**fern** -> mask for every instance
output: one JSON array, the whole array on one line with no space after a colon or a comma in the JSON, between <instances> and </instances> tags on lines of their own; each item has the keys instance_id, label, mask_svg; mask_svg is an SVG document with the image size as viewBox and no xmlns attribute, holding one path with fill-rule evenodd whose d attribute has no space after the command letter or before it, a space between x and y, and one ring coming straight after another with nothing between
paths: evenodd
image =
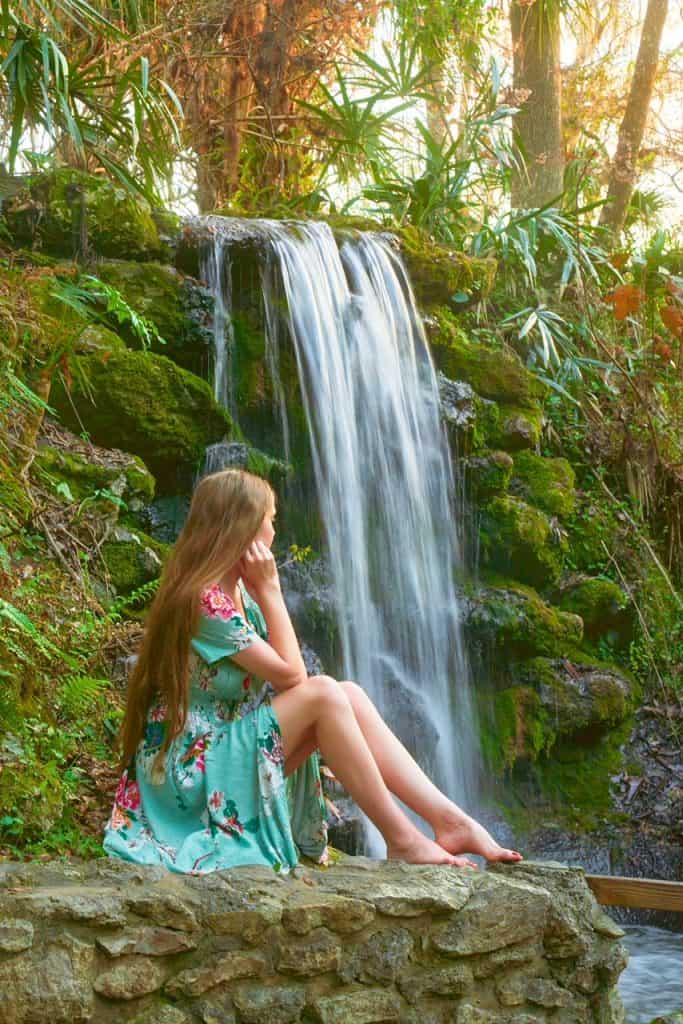
<instances>
[{"instance_id":1,"label":"fern","mask_svg":"<svg viewBox=\"0 0 683 1024\"><path fill-rule=\"evenodd\" d=\"M71 717L79 716L91 710L93 706L109 685L108 680L94 677L74 675L67 677L57 693L56 698L59 707L63 712Z\"/></svg>"},{"instance_id":2,"label":"fern","mask_svg":"<svg viewBox=\"0 0 683 1024\"><path fill-rule=\"evenodd\" d=\"M56 655L63 657L63 652L54 644L42 634L29 617L5 599L0 598L0 619L5 619L13 626L20 630L24 635L29 637L38 649L45 655ZM9 637L6 633L2 638L8 647L13 647ZM17 653L16 647L13 653ZM27 660L24 656L21 660Z\"/></svg>"},{"instance_id":3,"label":"fern","mask_svg":"<svg viewBox=\"0 0 683 1024\"><path fill-rule=\"evenodd\" d=\"M107 617L112 621L119 621L123 616L125 612L142 607L154 596L158 589L160 584L160 578L155 578L139 587L127 595L123 595L115 599L108 612Z\"/></svg>"}]
</instances>

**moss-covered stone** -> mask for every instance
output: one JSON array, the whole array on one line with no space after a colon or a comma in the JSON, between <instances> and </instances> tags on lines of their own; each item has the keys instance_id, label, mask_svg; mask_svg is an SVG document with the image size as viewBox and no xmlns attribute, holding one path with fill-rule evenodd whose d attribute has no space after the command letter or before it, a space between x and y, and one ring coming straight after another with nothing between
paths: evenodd
<instances>
[{"instance_id":1,"label":"moss-covered stone","mask_svg":"<svg viewBox=\"0 0 683 1024\"><path fill-rule=\"evenodd\" d=\"M169 249L160 241L158 229L149 206L142 198L134 197L107 179L70 167L60 167L53 171L33 176L25 187L8 200L3 210L8 228L16 244L42 248L48 252L70 256L78 251L81 237L81 220L84 215L89 243L99 255L130 259L165 259Z\"/></svg>"},{"instance_id":2,"label":"moss-covered stone","mask_svg":"<svg viewBox=\"0 0 683 1024\"><path fill-rule=\"evenodd\" d=\"M489 445L511 452L537 447L540 439L543 417L542 408L521 407L502 404L497 406L498 414L496 418L489 420L490 425L485 437L485 442Z\"/></svg>"},{"instance_id":3,"label":"moss-covered stone","mask_svg":"<svg viewBox=\"0 0 683 1024\"><path fill-rule=\"evenodd\" d=\"M455 294L460 293L465 300L486 296L492 288L497 268L497 262L489 257L473 257L445 244L436 242L414 225L391 230L399 238L401 250L418 304L426 308L438 304L449 304Z\"/></svg>"},{"instance_id":4,"label":"moss-covered stone","mask_svg":"<svg viewBox=\"0 0 683 1024\"><path fill-rule=\"evenodd\" d=\"M497 496L487 505L482 514L480 529L481 556L484 564L499 572L540 588L557 581L561 573L567 545L564 537L555 531L545 513L510 495Z\"/></svg>"},{"instance_id":5,"label":"moss-covered stone","mask_svg":"<svg viewBox=\"0 0 683 1024\"><path fill-rule=\"evenodd\" d=\"M555 741L555 734L538 694L530 687L508 687L496 693L480 717L482 751L486 760L497 775L521 760L536 760L541 753L550 749Z\"/></svg>"},{"instance_id":6,"label":"moss-covered stone","mask_svg":"<svg viewBox=\"0 0 683 1024\"><path fill-rule=\"evenodd\" d=\"M116 288L132 308L155 324L166 344L161 345L152 339L151 350L167 356L185 368L206 377L212 354L213 337L211 328L214 304L210 291L193 279L181 274L172 267L154 262L141 263L134 261L108 260L98 263L97 275L105 282ZM120 330L127 343L135 349L142 345L128 325L122 325Z\"/></svg>"},{"instance_id":7,"label":"moss-covered stone","mask_svg":"<svg viewBox=\"0 0 683 1024\"><path fill-rule=\"evenodd\" d=\"M626 643L632 634L631 599L618 584L606 578L574 578L569 582L563 585L558 604L566 611L571 612L582 617L586 634L593 638L612 633L616 634L615 638L619 638L622 645Z\"/></svg>"},{"instance_id":8,"label":"moss-covered stone","mask_svg":"<svg viewBox=\"0 0 683 1024\"><path fill-rule=\"evenodd\" d=\"M575 474L569 462L563 458L547 458L528 451L520 451L515 454L510 492L552 515L563 517L569 515L575 507Z\"/></svg>"},{"instance_id":9,"label":"moss-covered stone","mask_svg":"<svg viewBox=\"0 0 683 1024\"><path fill-rule=\"evenodd\" d=\"M480 456L472 456L465 461L465 471L468 489L474 501L479 502L487 501L494 496L506 491L511 477L513 466L513 458L505 451L494 451Z\"/></svg>"},{"instance_id":10,"label":"moss-covered stone","mask_svg":"<svg viewBox=\"0 0 683 1024\"><path fill-rule=\"evenodd\" d=\"M539 401L548 393L547 385L525 368L517 354L509 350L496 350L469 339L458 323L454 314L447 309L438 308L425 318L428 339L437 366L449 379L467 381L480 396L514 407L535 410Z\"/></svg>"},{"instance_id":11,"label":"moss-covered stone","mask_svg":"<svg viewBox=\"0 0 683 1024\"><path fill-rule=\"evenodd\" d=\"M154 497L155 480L140 458L132 455L123 458L114 464L88 460L83 454L45 445L38 448L31 471L51 484L56 491L61 483L66 483L74 500L79 501L92 497L97 491L106 491L123 501L129 510L138 511Z\"/></svg>"},{"instance_id":12,"label":"moss-covered stone","mask_svg":"<svg viewBox=\"0 0 683 1024\"><path fill-rule=\"evenodd\" d=\"M69 397L61 380L55 383L51 400L63 421L71 430L79 431L82 424L96 443L119 448L138 455L153 473L161 490L174 493L188 485L201 460L206 444L231 437L232 423L228 414L215 403L209 385L163 356L125 350L112 352L105 361L97 355L81 355L72 359L73 389Z\"/></svg>"},{"instance_id":13,"label":"moss-covered stone","mask_svg":"<svg viewBox=\"0 0 683 1024\"><path fill-rule=\"evenodd\" d=\"M117 527L114 532L112 538L103 545L100 552L103 564L106 570L107 581L113 586L117 594L128 594L160 575L164 563L170 549L170 545L162 544L139 529L129 530L124 527Z\"/></svg>"},{"instance_id":14,"label":"moss-covered stone","mask_svg":"<svg viewBox=\"0 0 683 1024\"><path fill-rule=\"evenodd\" d=\"M537 693L557 735L572 736L582 733L596 735L620 724L631 712L633 705L633 683L619 670L588 663L573 662L566 658L547 658L538 656L513 667L513 677L520 686L532 686Z\"/></svg>"},{"instance_id":15,"label":"moss-covered stone","mask_svg":"<svg viewBox=\"0 0 683 1024\"><path fill-rule=\"evenodd\" d=\"M562 611L544 602L532 587L494 576L489 578L490 585L478 588L469 598L468 626L475 637L483 639L504 656L506 665L512 659L520 659L539 654L562 655L582 641L582 620L576 615Z\"/></svg>"}]
</instances>

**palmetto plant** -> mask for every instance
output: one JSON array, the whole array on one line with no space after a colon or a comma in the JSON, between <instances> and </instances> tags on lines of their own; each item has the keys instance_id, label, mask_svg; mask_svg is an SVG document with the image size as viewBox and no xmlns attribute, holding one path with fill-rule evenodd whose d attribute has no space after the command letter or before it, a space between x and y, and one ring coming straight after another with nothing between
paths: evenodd
<instances>
[{"instance_id":1,"label":"palmetto plant","mask_svg":"<svg viewBox=\"0 0 683 1024\"><path fill-rule=\"evenodd\" d=\"M159 182L170 179L174 155L181 146L175 115L183 116L178 97L164 81L151 80L147 56L130 57L125 50L130 38L86 0L0 0L0 130L6 141L8 175L14 175L20 155L30 163L67 162L86 169L103 171L120 182L127 190L143 194L152 201L159 201ZM27 129L42 131L50 147L48 152L34 153L21 145ZM0 197L4 185L0 178Z\"/></svg>"}]
</instances>

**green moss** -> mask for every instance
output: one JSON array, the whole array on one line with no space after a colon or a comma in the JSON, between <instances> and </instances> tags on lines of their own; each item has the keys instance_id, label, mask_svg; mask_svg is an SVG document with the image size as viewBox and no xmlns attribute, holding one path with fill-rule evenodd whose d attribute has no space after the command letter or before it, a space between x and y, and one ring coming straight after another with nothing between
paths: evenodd
<instances>
[{"instance_id":1,"label":"green moss","mask_svg":"<svg viewBox=\"0 0 683 1024\"><path fill-rule=\"evenodd\" d=\"M426 320L428 338L437 367L450 379L467 381L480 396L511 406L537 411L537 402L547 394L548 388L544 383L524 367L518 355L512 351L494 349L469 339L458 323L453 313L443 308L437 308Z\"/></svg>"},{"instance_id":2,"label":"green moss","mask_svg":"<svg viewBox=\"0 0 683 1024\"><path fill-rule=\"evenodd\" d=\"M506 665L513 659L527 658L537 654L563 655L582 640L582 623L579 617L559 610L546 603L532 587L491 574L486 574L487 586L478 588L469 596L470 610L468 624L475 636L484 639L503 656Z\"/></svg>"},{"instance_id":3,"label":"green moss","mask_svg":"<svg viewBox=\"0 0 683 1024\"><path fill-rule=\"evenodd\" d=\"M467 459L465 463L465 471L469 492L475 501L482 502L506 491L512 474L513 462L511 457L508 453L501 451L494 451L478 457L474 456Z\"/></svg>"},{"instance_id":4,"label":"green moss","mask_svg":"<svg viewBox=\"0 0 683 1024\"><path fill-rule=\"evenodd\" d=\"M0 457L0 533L5 529L14 530L20 525L27 521L32 511L32 504L26 488L18 478L14 469L7 460Z\"/></svg>"},{"instance_id":5,"label":"green moss","mask_svg":"<svg viewBox=\"0 0 683 1024\"><path fill-rule=\"evenodd\" d=\"M545 800L568 822L584 831L589 831L599 826L605 818L609 820L613 815L610 787L611 777L620 773L623 767L623 755L620 750L630 734L631 724L628 718L620 727L607 733L589 747L583 747L568 740L556 744L550 757L541 759L531 770L539 790Z\"/></svg>"},{"instance_id":6,"label":"green moss","mask_svg":"<svg viewBox=\"0 0 683 1024\"><path fill-rule=\"evenodd\" d=\"M99 262L96 272L101 279L119 290L126 302L138 313L154 322L165 342L163 346L153 340L151 350L167 356L185 368L201 374L206 371L213 345L213 335L210 327L213 314L213 300L208 290L199 286L193 279L184 277L172 267L157 263L116 260ZM132 348L140 348L141 344L128 325L122 325L121 334Z\"/></svg>"},{"instance_id":7,"label":"green moss","mask_svg":"<svg viewBox=\"0 0 683 1024\"><path fill-rule=\"evenodd\" d=\"M73 498L78 501L91 497L99 490L106 490L120 498L135 509L149 503L154 497L155 481L140 459L131 455L125 464L114 465L90 460L76 452L44 446L38 449L32 468L32 473L41 477L56 490L60 483L66 483Z\"/></svg>"},{"instance_id":8,"label":"green moss","mask_svg":"<svg viewBox=\"0 0 683 1024\"><path fill-rule=\"evenodd\" d=\"M173 493L189 482L207 444L231 437L232 423L227 413L216 404L209 385L163 356L126 350L112 353L105 362L95 355L74 357L73 363L74 383L71 397L67 396L63 383L58 381L53 388L52 403L65 424L72 430L79 431L81 422L96 443L137 454L154 474L161 490ZM74 412L72 402L78 413L78 420Z\"/></svg>"},{"instance_id":9,"label":"green moss","mask_svg":"<svg viewBox=\"0 0 683 1024\"><path fill-rule=\"evenodd\" d=\"M556 582L561 573L566 545L565 540L557 538L546 515L517 498L506 495L494 498L486 507L482 515L480 529L481 550L483 563L495 570L538 588Z\"/></svg>"},{"instance_id":10,"label":"green moss","mask_svg":"<svg viewBox=\"0 0 683 1024\"><path fill-rule=\"evenodd\" d=\"M272 484L276 486L283 482L290 471L290 467L284 462L269 455L268 454L250 446L248 452L247 463L246 467L248 471L266 479Z\"/></svg>"},{"instance_id":11,"label":"green moss","mask_svg":"<svg viewBox=\"0 0 683 1024\"><path fill-rule=\"evenodd\" d=\"M624 611L630 603L630 599L620 586L611 580L603 578L592 578L580 580L563 589L559 601L560 607L582 617L587 634L593 637L603 635L611 630L625 629L626 619L631 616L624 616Z\"/></svg>"},{"instance_id":12,"label":"green moss","mask_svg":"<svg viewBox=\"0 0 683 1024\"><path fill-rule=\"evenodd\" d=\"M40 246L49 252L70 256L78 248L82 207L85 211L89 242L100 255L131 259L151 259L166 258L168 250L160 241L157 227L148 204L141 198L135 198L107 179L68 167L61 167L45 174L38 174L29 179L26 186L3 206L6 222L15 242L20 245Z\"/></svg>"},{"instance_id":13,"label":"green moss","mask_svg":"<svg viewBox=\"0 0 683 1024\"><path fill-rule=\"evenodd\" d=\"M495 259L469 256L460 251L431 239L425 232L413 225L391 230L399 239L403 256L418 304L424 307L449 303L455 293L460 293L469 299L486 296L491 291L497 268Z\"/></svg>"},{"instance_id":14,"label":"green moss","mask_svg":"<svg viewBox=\"0 0 683 1024\"><path fill-rule=\"evenodd\" d=\"M520 451L515 454L511 490L529 503L553 515L564 517L569 515L575 508L575 477L573 469L565 458L546 458L529 451ZM570 612L576 610L569 607Z\"/></svg>"},{"instance_id":15,"label":"green moss","mask_svg":"<svg viewBox=\"0 0 683 1024\"><path fill-rule=\"evenodd\" d=\"M520 760L536 760L542 752L551 748L556 737L536 691L527 687L513 687L495 693L491 706L480 715L482 752L487 761L496 774L502 774Z\"/></svg>"},{"instance_id":16,"label":"green moss","mask_svg":"<svg viewBox=\"0 0 683 1024\"><path fill-rule=\"evenodd\" d=\"M521 685L531 685L537 690L543 704L551 718L558 735L569 736L588 732L595 735L619 725L632 711L635 700L634 688L631 680L621 668L611 664L597 664L587 658L582 662L556 658L536 657L513 667L513 678Z\"/></svg>"},{"instance_id":17,"label":"green moss","mask_svg":"<svg viewBox=\"0 0 683 1024\"><path fill-rule=\"evenodd\" d=\"M170 545L163 544L138 529L132 531L118 527L114 538L105 542L100 551L109 581L115 589L117 594L128 594L159 576L164 563L170 549Z\"/></svg>"},{"instance_id":18,"label":"green moss","mask_svg":"<svg viewBox=\"0 0 683 1024\"><path fill-rule=\"evenodd\" d=\"M543 416L541 408L521 407L501 403L498 407L498 416L486 436L486 443L491 446L499 447L510 452L515 452L523 449L536 447L540 440Z\"/></svg>"}]
</instances>

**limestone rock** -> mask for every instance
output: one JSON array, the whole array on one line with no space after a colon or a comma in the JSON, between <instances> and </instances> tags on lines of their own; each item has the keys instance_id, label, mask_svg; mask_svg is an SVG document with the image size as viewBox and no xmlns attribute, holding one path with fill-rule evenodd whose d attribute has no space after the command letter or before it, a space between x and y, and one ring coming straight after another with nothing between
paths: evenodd
<instances>
[{"instance_id":1,"label":"limestone rock","mask_svg":"<svg viewBox=\"0 0 683 1024\"><path fill-rule=\"evenodd\" d=\"M191 1024L190 1019L186 1013L179 1008L167 1003L154 1005L147 1008L139 1014L135 1016L128 1024Z\"/></svg>"},{"instance_id":2,"label":"limestone rock","mask_svg":"<svg viewBox=\"0 0 683 1024\"><path fill-rule=\"evenodd\" d=\"M315 896L301 898L293 904L289 903L282 915L282 923L286 929L300 935L306 934L315 928L324 925L334 931L346 934L361 930L371 923L375 917L375 910L371 904L362 900L336 895L322 893Z\"/></svg>"},{"instance_id":3,"label":"limestone rock","mask_svg":"<svg viewBox=\"0 0 683 1024\"><path fill-rule=\"evenodd\" d=\"M479 880L481 884L466 906L447 923L434 929L431 934L431 942L434 948L447 955L469 955L499 949L511 943L543 935L551 901L548 891L538 886L507 878L496 902L490 899L489 879L485 875Z\"/></svg>"},{"instance_id":4,"label":"limestone rock","mask_svg":"<svg viewBox=\"0 0 683 1024\"><path fill-rule=\"evenodd\" d=\"M152 993L161 988L167 976L167 969L163 964L149 958L133 957L123 959L114 966L105 970L97 976L93 986L96 992L111 999L129 1000Z\"/></svg>"},{"instance_id":5,"label":"limestone rock","mask_svg":"<svg viewBox=\"0 0 683 1024\"><path fill-rule=\"evenodd\" d=\"M66 935L52 942L44 951L24 956L14 956L0 963L0 1024L84 1024L92 1019L93 993L90 981L90 972L94 955L94 947L71 936Z\"/></svg>"},{"instance_id":6,"label":"limestone rock","mask_svg":"<svg viewBox=\"0 0 683 1024\"><path fill-rule=\"evenodd\" d=\"M200 928L195 913L190 905L176 894L171 892L153 892L152 894L144 893L138 893L127 897L126 901L128 908L138 915L149 918L159 925L182 931L193 931Z\"/></svg>"},{"instance_id":7,"label":"limestone rock","mask_svg":"<svg viewBox=\"0 0 683 1024\"><path fill-rule=\"evenodd\" d=\"M342 949L339 939L325 928L317 928L305 940L295 942L288 938L280 943L277 961L277 969L282 972L308 976L338 970L340 964Z\"/></svg>"},{"instance_id":8,"label":"limestone rock","mask_svg":"<svg viewBox=\"0 0 683 1024\"><path fill-rule=\"evenodd\" d=\"M471 967L466 963L455 963L444 966L438 967L422 967L401 973L397 980L398 987L407 1001L414 1004L420 1002L425 995L455 996L467 992L473 984L473 976Z\"/></svg>"},{"instance_id":9,"label":"limestone rock","mask_svg":"<svg viewBox=\"0 0 683 1024\"><path fill-rule=\"evenodd\" d=\"M183 971L168 982L164 990L173 996L197 996L222 983L263 974L268 966L265 957L259 953L249 953L231 952L214 959L202 966Z\"/></svg>"},{"instance_id":10,"label":"limestone rock","mask_svg":"<svg viewBox=\"0 0 683 1024\"><path fill-rule=\"evenodd\" d=\"M302 988L292 988L279 986L267 987L251 984L237 987L234 996L234 1003L244 1024L293 1024L299 1020L306 1001L306 991Z\"/></svg>"},{"instance_id":11,"label":"limestone rock","mask_svg":"<svg viewBox=\"0 0 683 1024\"><path fill-rule=\"evenodd\" d=\"M127 929L124 933L116 935L102 935L97 938L97 946L102 949L112 957L116 957L126 954L138 954L152 956L166 956L194 949L198 943L198 938L184 933L165 928L143 927Z\"/></svg>"},{"instance_id":12,"label":"limestone rock","mask_svg":"<svg viewBox=\"0 0 683 1024\"><path fill-rule=\"evenodd\" d=\"M0 922L0 951L10 953L17 953L30 948L33 943L34 928L30 921L19 918L6 918Z\"/></svg>"},{"instance_id":13,"label":"limestone rock","mask_svg":"<svg viewBox=\"0 0 683 1024\"><path fill-rule=\"evenodd\" d=\"M398 1020L401 1008L400 999L392 992L381 989L366 988L361 991L347 992L326 996L322 996L314 1000L313 1007L321 1024L376 1024Z\"/></svg>"},{"instance_id":14,"label":"limestone rock","mask_svg":"<svg viewBox=\"0 0 683 1024\"><path fill-rule=\"evenodd\" d=\"M392 927L375 933L363 943L354 949L340 972L343 979L349 981L356 977L362 980L395 981L404 975L405 969L412 956L414 945L414 937L409 931L403 928Z\"/></svg>"}]
</instances>

